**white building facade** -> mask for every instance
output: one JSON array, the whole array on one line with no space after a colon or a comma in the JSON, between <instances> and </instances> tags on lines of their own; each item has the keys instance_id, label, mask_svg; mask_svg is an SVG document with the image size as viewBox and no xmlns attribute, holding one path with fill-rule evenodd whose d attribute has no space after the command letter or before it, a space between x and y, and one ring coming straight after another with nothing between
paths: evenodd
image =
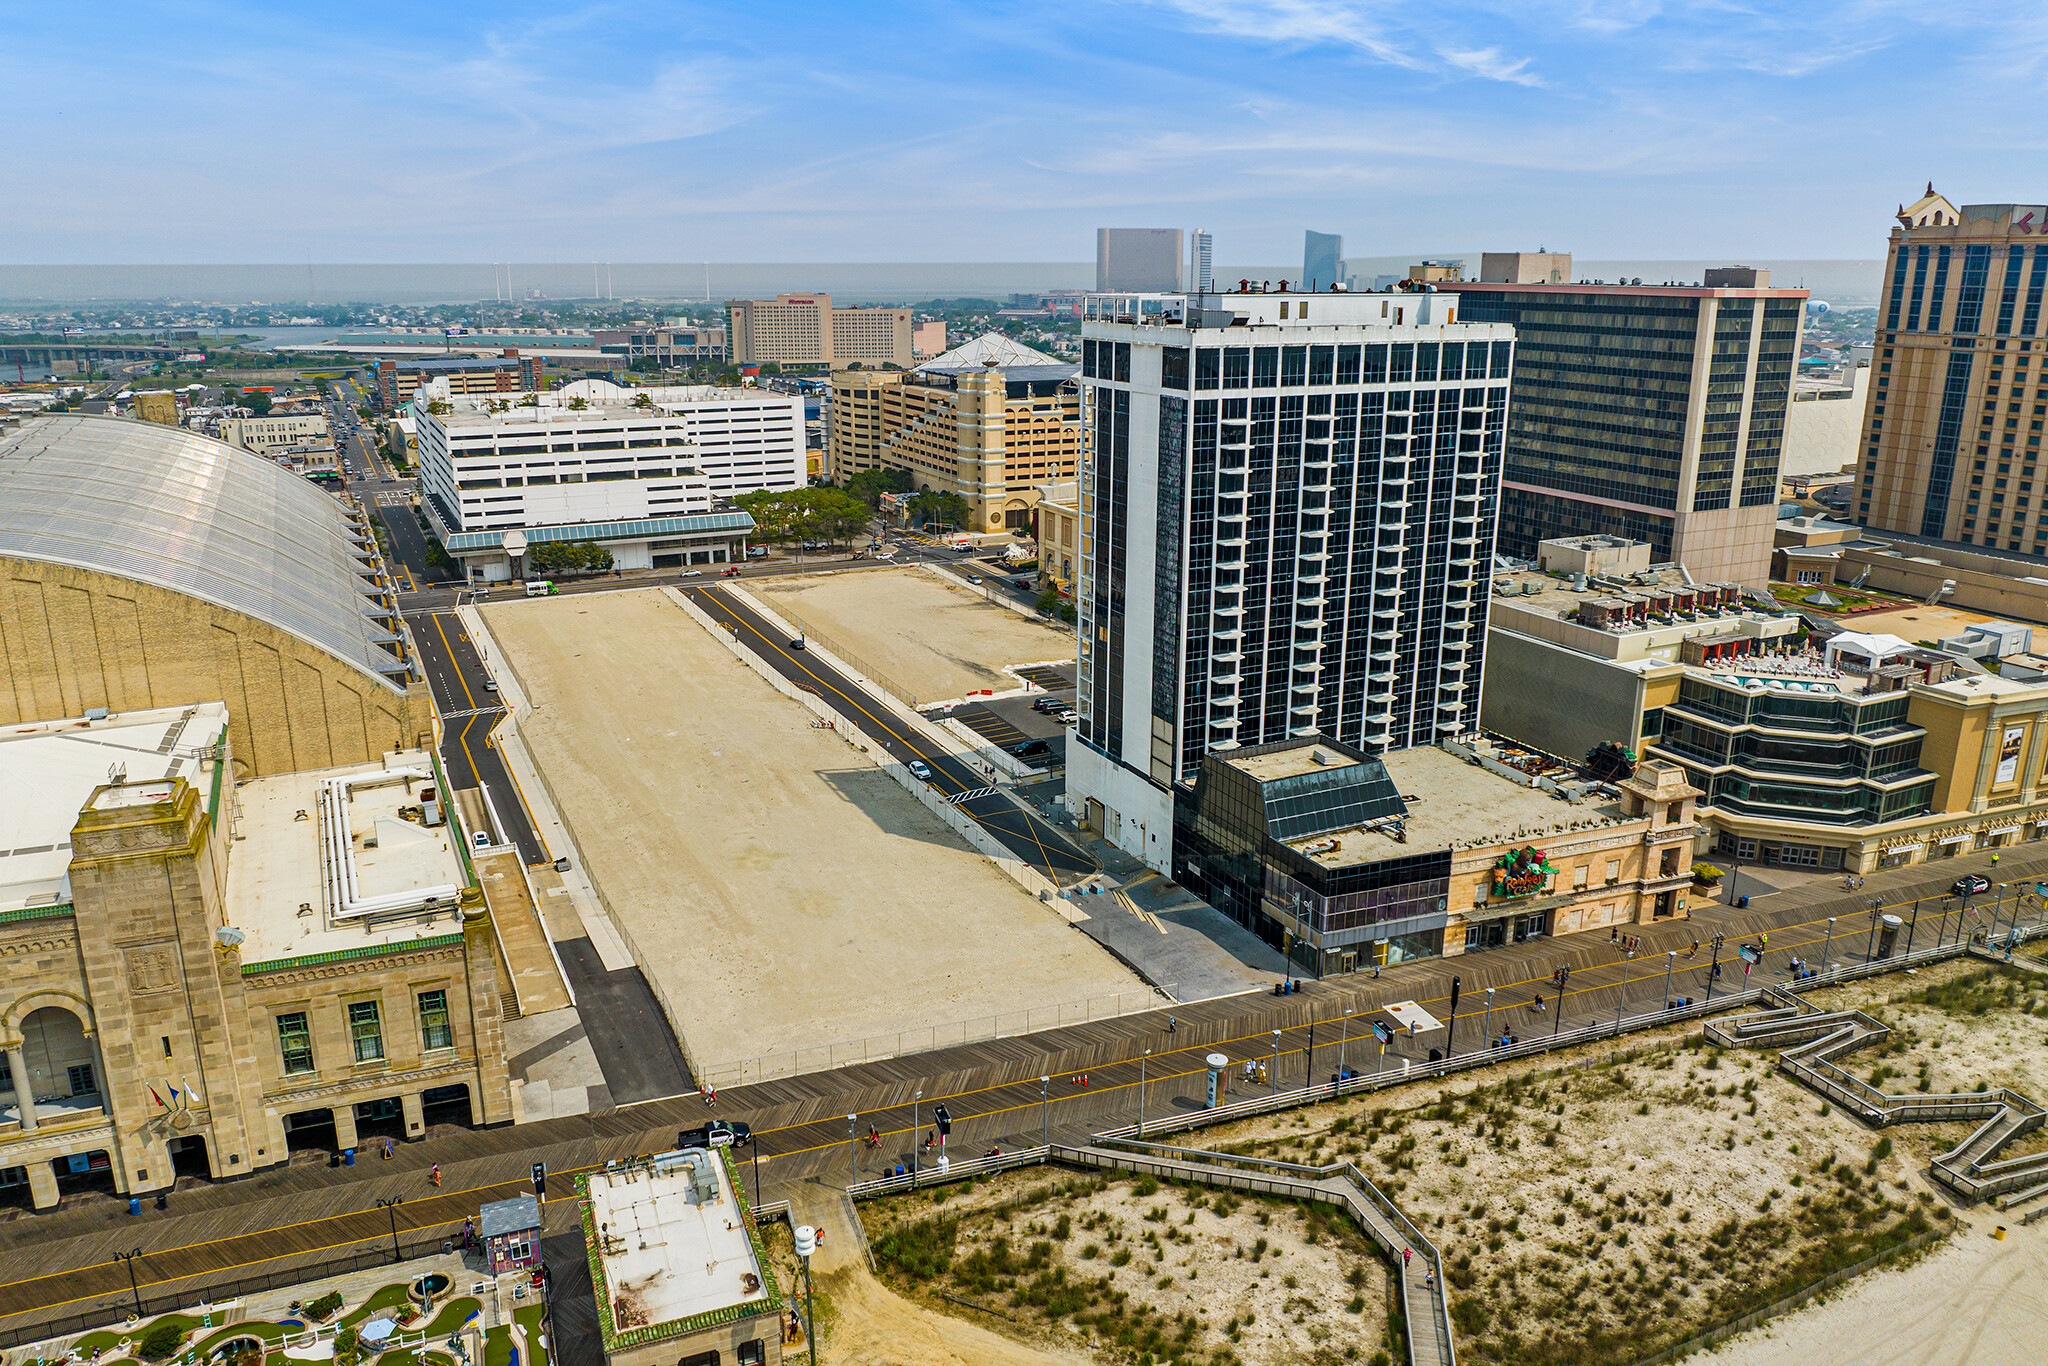
<instances>
[{"instance_id":1,"label":"white building facade","mask_svg":"<svg viewBox=\"0 0 2048 1366\"><path fill-rule=\"evenodd\" d=\"M1174 788L1192 781L1206 752L1320 733L1373 754L1423 745L1475 729L1514 340L1511 325L1458 323L1455 295L1270 294L1095 296L1084 321L1082 542L1077 586L1080 731L1068 754L1069 805L1114 842L1163 872L1171 867Z\"/></svg>"},{"instance_id":2,"label":"white building facade","mask_svg":"<svg viewBox=\"0 0 2048 1366\"><path fill-rule=\"evenodd\" d=\"M805 428L802 396L759 389L706 386L658 386L627 388L601 380L582 380L562 387L547 396L565 404L580 399L591 405L634 406L643 398L658 412L676 420L698 452L696 463L716 497L729 498L752 491L801 489L807 483Z\"/></svg>"},{"instance_id":3,"label":"white building facade","mask_svg":"<svg viewBox=\"0 0 2048 1366\"><path fill-rule=\"evenodd\" d=\"M506 534L517 531L530 546L551 541L591 541L605 547L620 570L731 562L741 557L752 520L713 490L686 420L656 408L600 403L548 394L538 406L517 406L482 395L451 397L431 384L414 403L422 499L450 554L465 563L468 578L492 582L510 580L516 567L503 548Z\"/></svg>"}]
</instances>

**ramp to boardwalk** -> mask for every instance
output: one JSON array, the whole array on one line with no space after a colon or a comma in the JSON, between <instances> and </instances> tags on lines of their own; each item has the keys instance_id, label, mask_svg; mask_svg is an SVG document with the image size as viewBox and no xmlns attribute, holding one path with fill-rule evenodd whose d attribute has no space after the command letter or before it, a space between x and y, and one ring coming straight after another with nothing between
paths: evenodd
<instances>
[{"instance_id":1,"label":"ramp to boardwalk","mask_svg":"<svg viewBox=\"0 0 2048 1366\"><path fill-rule=\"evenodd\" d=\"M1400 1210L1350 1163L1314 1167L1211 1151L1119 1140L1147 1151L1136 1153L1099 1146L1072 1148L1053 1144L1052 1155L1057 1161L1255 1193L1276 1194L1299 1200L1320 1201L1344 1208L1388 1257L1399 1281L1411 1366L1455 1366L1440 1254Z\"/></svg>"},{"instance_id":2,"label":"ramp to boardwalk","mask_svg":"<svg viewBox=\"0 0 2048 1366\"><path fill-rule=\"evenodd\" d=\"M2008 1143L2042 1126L2048 1115L2040 1103L2009 1088L1942 1095L1885 1092L1839 1067L1837 1060L1889 1037L1890 1027L1860 1011L1823 1011L1779 985L1764 992L1774 1008L1704 1024L1705 1037L1721 1047L1779 1047L1779 1066L1795 1078L1876 1127L1908 1122L1983 1121L1962 1144L1933 1160L1932 1175L1961 1197L1972 1202L2015 1191L2023 1198L2048 1192L2048 1152L1999 1161L1995 1157Z\"/></svg>"}]
</instances>

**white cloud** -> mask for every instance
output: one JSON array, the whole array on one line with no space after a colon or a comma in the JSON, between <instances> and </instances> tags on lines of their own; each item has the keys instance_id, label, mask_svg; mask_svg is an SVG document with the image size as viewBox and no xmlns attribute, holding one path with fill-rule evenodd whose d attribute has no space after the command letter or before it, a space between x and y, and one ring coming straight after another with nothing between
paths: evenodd
<instances>
[{"instance_id":1,"label":"white cloud","mask_svg":"<svg viewBox=\"0 0 2048 1366\"><path fill-rule=\"evenodd\" d=\"M1427 65L1392 39L1374 11L1381 6L1330 0L1156 0L1165 7L1180 12L1207 32L1281 45L1333 44L1354 49L1383 62L1419 70Z\"/></svg>"},{"instance_id":2,"label":"white cloud","mask_svg":"<svg viewBox=\"0 0 2048 1366\"><path fill-rule=\"evenodd\" d=\"M1511 60L1504 56L1498 46L1460 51L1439 49L1437 55L1452 66L1486 79L1528 86L1541 86L1543 81L1527 69L1533 60L1527 57Z\"/></svg>"}]
</instances>

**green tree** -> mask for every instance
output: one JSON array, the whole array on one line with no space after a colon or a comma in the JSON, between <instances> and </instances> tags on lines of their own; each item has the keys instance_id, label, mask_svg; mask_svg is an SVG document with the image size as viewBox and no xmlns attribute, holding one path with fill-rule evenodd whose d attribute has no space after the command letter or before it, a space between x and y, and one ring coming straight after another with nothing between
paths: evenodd
<instances>
[{"instance_id":1,"label":"green tree","mask_svg":"<svg viewBox=\"0 0 2048 1366\"><path fill-rule=\"evenodd\" d=\"M185 1341L186 1332L173 1321L167 1318L158 1320L143 1334L137 1345L142 1355L149 1359L158 1360L168 1357L178 1350Z\"/></svg>"},{"instance_id":2,"label":"green tree","mask_svg":"<svg viewBox=\"0 0 2048 1366\"><path fill-rule=\"evenodd\" d=\"M879 507L882 493L909 493L913 486L911 476L907 470L878 468L858 472L849 478L846 485L846 491L861 500L871 509Z\"/></svg>"},{"instance_id":3,"label":"green tree","mask_svg":"<svg viewBox=\"0 0 2048 1366\"><path fill-rule=\"evenodd\" d=\"M1048 617L1054 616L1060 607L1062 599L1058 589L1049 584L1040 592L1035 604L1039 612Z\"/></svg>"},{"instance_id":4,"label":"green tree","mask_svg":"<svg viewBox=\"0 0 2048 1366\"><path fill-rule=\"evenodd\" d=\"M579 572L603 572L613 568L614 560L610 552L593 542L567 542L549 541L531 547L526 555L527 570L548 573Z\"/></svg>"},{"instance_id":5,"label":"green tree","mask_svg":"<svg viewBox=\"0 0 2048 1366\"><path fill-rule=\"evenodd\" d=\"M911 521L918 526L937 524L964 527L968 520L968 508L965 500L961 495L951 492L935 492L927 490L914 496L909 502L908 509Z\"/></svg>"},{"instance_id":6,"label":"green tree","mask_svg":"<svg viewBox=\"0 0 2048 1366\"><path fill-rule=\"evenodd\" d=\"M247 408L257 416L267 415L271 410L272 404L269 394L259 389L254 389L240 395L238 402L240 406Z\"/></svg>"}]
</instances>

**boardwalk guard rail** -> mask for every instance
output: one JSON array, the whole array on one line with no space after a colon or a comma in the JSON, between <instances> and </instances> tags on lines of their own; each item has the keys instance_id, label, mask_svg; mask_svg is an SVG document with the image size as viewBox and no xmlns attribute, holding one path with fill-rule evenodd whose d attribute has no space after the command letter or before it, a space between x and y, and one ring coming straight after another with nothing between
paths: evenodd
<instances>
[{"instance_id":1,"label":"boardwalk guard rail","mask_svg":"<svg viewBox=\"0 0 2048 1366\"><path fill-rule=\"evenodd\" d=\"M1763 993L1772 1009L1705 1024L1703 1032L1710 1042L1727 1048L1785 1046L1777 1061L1782 1070L1876 1128L1898 1123L1976 1120L1983 1122L1961 1145L1933 1159L1931 1175L1970 1202L2048 1183L2048 1152L1994 1162L2006 1144L2048 1122L2048 1109L2010 1088L1940 1095L1889 1093L1851 1074L1834 1060L1889 1038L1891 1028L1862 1011L1822 1011L1780 985Z\"/></svg>"}]
</instances>

